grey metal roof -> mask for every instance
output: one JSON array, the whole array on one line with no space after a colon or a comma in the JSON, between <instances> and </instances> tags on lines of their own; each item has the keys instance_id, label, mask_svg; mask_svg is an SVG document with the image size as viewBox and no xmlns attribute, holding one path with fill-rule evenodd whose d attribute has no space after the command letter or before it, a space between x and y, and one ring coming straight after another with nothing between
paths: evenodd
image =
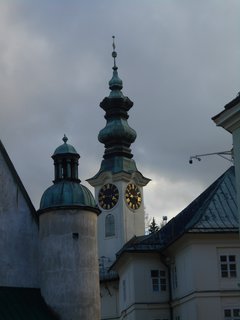
<instances>
[{"instance_id":1,"label":"grey metal roof","mask_svg":"<svg viewBox=\"0 0 240 320\"><path fill-rule=\"evenodd\" d=\"M210 230L218 230L222 231L222 229L227 230L232 230L236 228L238 223L237 214L236 194L235 185L235 178L234 173L233 166L229 171L224 177L212 196L206 204L206 207L204 213L200 214L199 221L191 227L190 231L205 230L206 233Z\"/></svg>"},{"instance_id":2,"label":"grey metal roof","mask_svg":"<svg viewBox=\"0 0 240 320\"><path fill-rule=\"evenodd\" d=\"M237 233L239 228L238 215L238 211L236 201L235 171L233 166L232 166L183 210L173 218L161 229L157 232L146 236L134 237L128 242L123 247L117 254L117 260L125 252L160 252L169 245L186 233L221 233L232 232Z\"/></svg>"},{"instance_id":3,"label":"grey metal roof","mask_svg":"<svg viewBox=\"0 0 240 320\"><path fill-rule=\"evenodd\" d=\"M233 165L201 194L181 212L175 217L169 221L169 223L160 230L161 238L164 245L167 245L175 240L184 233L191 232L237 232L239 227L237 206L236 201L235 172Z\"/></svg>"}]
</instances>

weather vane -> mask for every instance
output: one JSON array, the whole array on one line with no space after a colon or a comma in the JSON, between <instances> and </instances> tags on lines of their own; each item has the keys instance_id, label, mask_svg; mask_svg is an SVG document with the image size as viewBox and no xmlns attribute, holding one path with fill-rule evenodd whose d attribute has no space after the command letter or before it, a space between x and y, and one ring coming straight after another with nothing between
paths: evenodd
<instances>
[{"instance_id":1,"label":"weather vane","mask_svg":"<svg viewBox=\"0 0 240 320\"><path fill-rule=\"evenodd\" d=\"M115 43L114 39L115 41L115 36L112 36L113 41L112 45L113 49L112 56L114 60L114 67L112 68L117 69L116 62L117 52L115 51L116 45L115 47Z\"/></svg>"}]
</instances>

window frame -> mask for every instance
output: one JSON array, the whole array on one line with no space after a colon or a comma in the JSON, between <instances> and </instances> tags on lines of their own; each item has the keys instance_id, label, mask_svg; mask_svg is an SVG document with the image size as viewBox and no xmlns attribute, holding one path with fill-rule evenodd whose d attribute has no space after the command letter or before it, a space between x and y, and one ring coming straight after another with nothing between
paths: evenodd
<instances>
[{"instance_id":1,"label":"window frame","mask_svg":"<svg viewBox=\"0 0 240 320\"><path fill-rule=\"evenodd\" d=\"M167 274L166 270L158 269L152 269L150 270L151 282L151 288L152 292L156 293L165 292L167 291Z\"/></svg>"},{"instance_id":2,"label":"window frame","mask_svg":"<svg viewBox=\"0 0 240 320\"><path fill-rule=\"evenodd\" d=\"M220 254L219 257L220 270L220 274L222 279L236 279L237 277L237 255L235 254Z\"/></svg>"},{"instance_id":3,"label":"window frame","mask_svg":"<svg viewBox=\"0 0 240 320\"><path fill-rule=\"evenodd\" d=\"M240 320L240 308L238 307L225 307L224 310L224 320ZM228 315L227 316L226 312L229 311Z\"/></svg>"}]
</instances>

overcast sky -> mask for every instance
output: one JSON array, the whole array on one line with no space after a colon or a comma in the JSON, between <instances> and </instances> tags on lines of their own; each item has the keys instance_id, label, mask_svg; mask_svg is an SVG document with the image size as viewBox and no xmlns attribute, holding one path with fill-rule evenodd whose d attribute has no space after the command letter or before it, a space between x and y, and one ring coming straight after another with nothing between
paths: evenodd
<instances>
[{"instance_id":1,"label":"overcast sky","mask_svg":"<svg viewBox=\"0 0 240 320\"><path fill-rule=\"evenodd\" d=\"M129 114L129 125L137 131L138 136L132 148L139 171L153 181L144 189L146 213L160 222L162 215L172 217L187 205L232 164L216 156L208 157L189 165L188 160L191 155L229 150L232 146L232 136L221 128L216 127L211 118L222 110L225 104L234 99L240 90L240 0L128 0L120 1L94 0L90 1L64 0L0 0L0 137L37 210L44 189L51 185L54 171L51 156L57 146L61 144L64 132L80 154L79 175L83 182L97 173L105 147L97 141L98 132L105 126L104 112L98 105L109 93L108 82L112 75L112 35L116 36L117 63L120 77L123 81L123 92L135 103Z\"/></svg>"}]
</instances>

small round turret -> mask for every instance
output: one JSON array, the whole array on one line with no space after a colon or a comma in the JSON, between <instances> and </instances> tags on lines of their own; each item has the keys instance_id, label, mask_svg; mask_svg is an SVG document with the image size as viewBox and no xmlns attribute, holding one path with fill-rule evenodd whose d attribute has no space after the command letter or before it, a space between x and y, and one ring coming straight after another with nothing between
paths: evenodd
<instances>
[{"instance_id":1,"label":"small round turret","mask_svg":"<svg viewBox=\"0 0 240 320\"><path fill-rule=\"evenodd\" d=\"M67 143L67 138L64 134L63 143L55 151L52 157L54 161L55 175L53 185L46 190L43 195L41 200L39 212L39 238L40 244L39 263L41 292L46 302L59 316L63 320L76 319L95 320L100 320L100 303L97 243L97 216L100 212L97 206L94 198L90 191L85 186L81 185L78 176L78 160L80 157L74 147Z\"/></svg>"}]
</instances>

